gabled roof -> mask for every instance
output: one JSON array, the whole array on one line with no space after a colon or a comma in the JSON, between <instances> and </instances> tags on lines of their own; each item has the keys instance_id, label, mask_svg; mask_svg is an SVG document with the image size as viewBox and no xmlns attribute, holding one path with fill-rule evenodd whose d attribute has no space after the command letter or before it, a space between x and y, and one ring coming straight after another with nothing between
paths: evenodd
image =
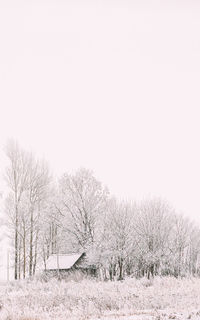
<instances>
[{"instance_id":1,"label":"gabled roof","mask_svg":"<svg viewBox=\"0 0 200 320\"><path fill-rule=\"evenodd\" d=\"M64 270L72 268L75 264L84 254L85 253L80 253L78 254L62 254L64 255L58 254L60 255L55 254L51 255L48 259L46 265L46 270L55 270L60 269Z\"/></svg>"}]
</instances>

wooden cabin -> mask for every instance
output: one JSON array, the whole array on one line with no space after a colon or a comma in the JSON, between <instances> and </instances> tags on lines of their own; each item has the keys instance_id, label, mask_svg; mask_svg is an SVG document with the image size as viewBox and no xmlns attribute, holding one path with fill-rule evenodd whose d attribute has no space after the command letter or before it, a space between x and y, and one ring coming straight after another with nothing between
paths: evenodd
<instances>
[{"instance_id":1,"label":"wooden cabin","mask_svg":"<svg viewBox=\"0 0 200 320\"><path fill-rule=\"evenodd\" d=\"M46 275L50 278L55 277L62 278L66 278L71 274L79 272L79 273L91 276L96 276L97 272L96 267L93 265L88 265L87 260L86 253L76 253L72 254L52 254L47 260L46 264L46 268L44 271Z\"/></svg>"}]
</instances>

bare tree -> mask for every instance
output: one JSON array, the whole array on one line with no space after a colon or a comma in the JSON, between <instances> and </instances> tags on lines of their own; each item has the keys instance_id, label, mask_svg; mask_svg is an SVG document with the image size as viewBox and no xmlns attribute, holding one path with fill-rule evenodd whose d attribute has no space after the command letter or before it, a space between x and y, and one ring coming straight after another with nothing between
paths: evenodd
<instances>
[{"instance_id":1,"label":"bare tree","mask_svg":"<svg viewBox=\"0 0 200 320\"><path fill-rule=\"evenodd\" d=\"M15 256L15 264L14 269L15 267L14 276L16 280L18 277L18 269L19 259L18 255L19 251L19 207L22 197L23 193L28 189L29 176L29 172L31 160L31 155L27 152L20 148L16 141L8 141L5 151L9 162L5 175L5 179L10 190L13 195L14 202L15 232L14 240Z\"/></svg>"},{"instance_id":2,"label":"bare tree","mask_svg":"<svg viewBox=\"0 0 200 320\"><path fill-rule=\"evenodd\" d=\"M167 258L170 252L169 245L170 236L172 228L173 209L169 205L166 201L162 201L161 199L154 199L152 200L147 200L142 202L138 208L138 213L135 221L134 228L135 233L136 237L137 248L136 252L136 256L138 263L138 270L141 275L153 276L158 273L161 267L162 262Z\"/></svg>"},{"instance_id":3,"label":"bare tree","mask_svg":"<svg viewBox=\"0 0 200 320\"><path fill-rule=\"evenodd\" d=\"M29 174L29 187L28 191L29 203L30 204L29 208L30 228L29 251L29 276L32 276L33 272L35 269L37 254L37 245L39 233L39 222L41 211L41 206L47 196L47 192L51 179L49 174L49 170L47 164L43 162L35 160L36 159L32 158L32 163ZM35 254L33 250L35 246ZM33 261L35 256L35 262Z\"/></svg>"},{"instance_id":4,"label":"bare tree","mask_svg":"<svg viewBox=\"0 0 200 320\"><path fill-rule=\"evenodd\" d=\"M6 154L9 160L9 164L6 170L5 178L13 200L9 203L13 205L12 211L10 207L9 211L12 212L12 221L14 228L15 274L15 279L20 278L22 269L23 269L23 276L25 279L28 260L27 255L29 258L29 276L31 276L35 271L37 260L37 246L39 234L39 228L41 209L47 195L47 191L51 180L47 164L43 161L38 161L32 154L21 149L17 143L13 141L9 141L6 147ZM24 268L20 268L22 264Z\"/></svg>"},{"instance_id":5,"label":"bare tree","mask_svg":"<svg viewBox=\"0 0 200 320\"><path fill-rule=\"evenodd\" d=\"M125 270L128 264L129 259L134 245L132 235L134 215L135 213L134 206L126 202L119 203L114 199L112 199L109 204L109 209L108 207L106 218L104 222L105 226L103 237L103 253L104 263L108 268L110 280L112 280L117 276L119 280L122 280L124 277Z\"/></svg>"},{"instance_id":6,"label":"bare tree","mask_svg":"<svg viewBox=\"0 0 200 320\"><path fill-rule=\"evenodd\" d=\"M127 202L119 202L115 199L110 199L108 190L93 176L92 172L82 168L73 175L65 173L61 178L57 187L52 187L48 166L44 161L37 160L32 154L21 149L15 141L9 141L5 150L8 160L8 166L5 173L5 177L9 191L5 204L5 209L8 217L7 221L14 249L14 275L15 279L30 277L35 274L38 260L43 260L45 267L47 258L53 253L57 254L61 252L82 250L87 251L90 261L101 266L105 278L116 279L122 279L127 275L134 274L138 276L170 275L180 276L188 274L199 275L200 271L200 229L180 215L177 215L168 203L159 199L154 199L143 201L139 204L131 204Z\"/></svg>"},{"instance_id":7,"label":"bare tree","mask_svg":"<svg viewBox=\"0 0 200 320\"><path fill-rule=\"evenodd\" d=\"M85 248L92 245L96 240L98 236L98 230L101 219L106 209L108 194L108 190L102 186L100 182L95 179L91 172L85 169L81 169L74 175L64 174L60 181L59 188L60 195L61 195L59 211L65 221L65 229L70 236L72 241L77 248Z\"/></svg>"},{"instance_id":8,"label":"bare tree","mask_svg":"<svg viewBox=\"0 0 200 320\"><path fill-rule=\"evenodd\" d=\"M182 275L182 273L185 273L186 263L186 252L189 245L190 239L190 229L192 229L192 226L188 219L186 219L181 215L176 215L174 216L173 235L172 249L173 255L173 274L178 277Z\"/></svg>"}]
</instances>

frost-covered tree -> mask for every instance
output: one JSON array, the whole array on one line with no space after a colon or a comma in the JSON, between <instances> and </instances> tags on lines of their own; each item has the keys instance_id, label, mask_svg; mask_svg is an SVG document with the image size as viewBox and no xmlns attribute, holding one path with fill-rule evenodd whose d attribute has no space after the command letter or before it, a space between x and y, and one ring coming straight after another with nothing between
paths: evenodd
<instances>
[{"instance_id":1,"label":"frost-covered tree","mask_svg":"<svg viewBox=\"0 0 200 320\"><path fill-rule=\"evenodd\" d=\"M167 275L182 276L190 274L195 275L200 275L200 228L181 215L177 215L168 203L160 199L150 199L134 205L129 202L118 201L114 198L110 198L108 190L94 176L92 172L83 168L72 174L64 173L57 185L53 183L50 175L48 165L43 161L36 159L34 155L24 150L15 141L9 141L5 149L8 161L8 165L5 174L8 190L5 206L7 217L6 223L9 230L13 247L14 263L14 279L26 278L35 274L38 262L43 261L44 267L50 254L54 254L79 251L86 251L89 263L98 265L103 274L103 278L116 279L122 279L126 276L135 275L139 277L144 276Z\"/></svg>"},{"instance_id":2,"label":"frost-covered tree","mask_svg":"<svg viewBox=\"0 0 200 320\"><path fill-rule=\"evenodd\" d=\"M127 271L131 256L134 245L133 240L133 223L135 211L133 206L128 203L124 202L119 203L113 198L109 203L106 218L104 222L103 245L102 262L104 267L108 269L110 280L112 280L116 277L121 280L124 278L125 271Z\"/></svg>"},{"instance_id":3,"label":"frost-covered tree","mask_svg":"<svg viewBox=\"0 0 200 320\"><path fill-rule=\"evenodd\" d=\"M87 249L93 245L98 241L101 227L103 223L105 213L107 209L108 192L107 188L103 187L101 183L93 176L92 172L82 168L75 173L74 175L64 174L60 180L59 185L60 205L58 210L62 218L65 232L67 237L71 238L71 246L78 249Z\"/></svg>"},{"instance_id":4,"label":"frost-covered tree","mask_svg":"<svg viewBox=\"0 0 200 320\"><path fill-rule=\"evenodd\" d=\"M6 144L5 152L9 162L5 174L5 179L10 192L13 196L13 200L14 230L14 248L15 251L14 276L16 280L18 276L19 256L18 258L19 250L19 207L21 202L22 196L28 188L29 177L29 173L31 161L31 155L27 152L20 148L17 142L11 140Z\"/></svg>"},{"instance_id":5,"label":"frost-covered tree","mask_svg":"<svg viewBox=\"0 0 200 320\"><path fill-rule=\"evenodd\" d=\"M169 257L170 253L170 247L169 249L171 233L173 221L173 210L166 201L162 201L161 199L145 200L139 205L136 219L134 225L135 236L137 247L135 258L138 264L137 267L139 275L147 275L148 277L153 276L161 271L162 266Z\"/></svg>"},{"instance_id":6,"label":"frost-covered tree","mask_svg":"<svg viewBox=\"0 0 200 320\"><path fill-rule=\"evenodd\" d=\"M13 240L15 261L14 265L15 279L20 278L23 269L23 277L26 277L27 270L30 276L34 274L37 262L37 251L40 223L41 210L47 197L47 192L50 182L49 170L47 164L42 161L39 161L30 153L21 149L17 143L10 141L6 147L6 154L8 157L9 163L6 171L5 178L9 188L9 192L6 203L6 211L8 214L8 222L10 229L14 231Z\"/></svg>"},{"instance_id":7,"label":"frost-covered tree","mask_svg":"<svg viewBox=\"0 0 200 320\"><path fill-rule=\"evenodd\" d=\"M196 225L192 224L189 231L189 238L187 251L186 258L186 264L187 272L191 275L200 275L200 230Z\"/></svg>"},{"instance_id":8,"label":"frost-covered tree","mask_svg":"<svg viewBox=\"0 0 200 320\"><path fill-rule=\"evenodd\" d=\"M48 194L49 186L51 179L49 172L48 165L45 163L37 160L33 158L32 160L32 164L29 175L29 187L28 191L29 205L29 214L30 228L29 251L29 277L34 273L37 255L37 248L40 226L40 219L42 206L47 198ZM35 248L35 254L33 251Z\"/></svg>"},{"instance_id":9,"label":"frost-covered tree","mask_svg":"<svg viewBox=\"0 0 200 320\"><path fill-rule=\"evenodd\" d=\"M172 250L172 256L171 260L173 264L172 267L172 274L176 276L180 276L184 274L185 274L187 268L186 267L186 256L190 240L190 230L192 229L192 225L188 219L186 219L181 215L175 215L174 217L173 232L173 238L171 252Z\"/></svg>"}]
</instances>

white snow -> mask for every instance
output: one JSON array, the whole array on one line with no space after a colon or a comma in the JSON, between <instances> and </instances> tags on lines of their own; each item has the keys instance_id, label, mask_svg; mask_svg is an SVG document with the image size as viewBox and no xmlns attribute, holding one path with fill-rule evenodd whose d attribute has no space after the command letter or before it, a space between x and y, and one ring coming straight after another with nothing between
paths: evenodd
<instances>
[{"instance_id":1,"label":"white snow","mask_svg":"<svg viewBox=\"0 0 200 320\"><path fill-rule=\"evenodd\" d=\"M71 281L66 282L62 281L52 280L48 282L35 281L18 281L7 284L0 284L0 320L87 320L113 320L117 319L124 320L163 320L172 319L181 320L190 319L195 320L200 319L200 279L194 279L157 278L152 281L143 280L128 279L122 282L103 282L85 279L79 282Z\"/></svg>"},{"instance_id":2,"label":"white snow","mask_svg":"<svg viewBox=\"0 0 200 320\"><path fill-rule=\"evenodd\" d=\"M76 254L66 255L68 254L62 255L58 255L54 254L50 256L47 261L46 270L66 269L70 269L77 261L81 256L83 254Z\"/></svg>"}]
</instances>

